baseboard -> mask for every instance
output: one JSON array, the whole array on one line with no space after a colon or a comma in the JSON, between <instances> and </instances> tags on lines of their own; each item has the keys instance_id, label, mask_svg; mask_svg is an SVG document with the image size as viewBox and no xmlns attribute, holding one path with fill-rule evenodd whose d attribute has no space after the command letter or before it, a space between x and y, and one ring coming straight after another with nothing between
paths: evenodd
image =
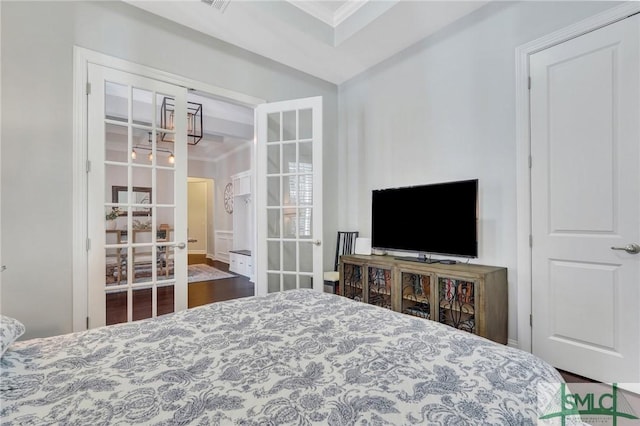
<instances>
[{"instance_id":1,"label":"baseboard","mask_svg":"<svg viewBox=\"0 0 640 426\"><path fill-rule=\"evenodd\" d=\"M507 346L519 349L519 344L517 340L512 339L508 339Z\"/></svg>"}]
</instances>

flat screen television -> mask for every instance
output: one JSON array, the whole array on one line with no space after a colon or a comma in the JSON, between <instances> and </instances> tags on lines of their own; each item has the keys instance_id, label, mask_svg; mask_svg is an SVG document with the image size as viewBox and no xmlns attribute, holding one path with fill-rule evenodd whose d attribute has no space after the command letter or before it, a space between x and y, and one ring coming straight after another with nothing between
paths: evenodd
<instances>
[{"instance_id":1,"label":"flat screen television","mask_svg":"<svg viewBox=\"0 0 640 426\"><path fill-rule=\"evenodd\" d=\"M427 261L427 254L434 254L473 258L478 256L477 216L478 208L478 179L406 187L372 190L372 219L371 244L373 248L392 251L415 252L419 254L417 260Z\"/></svg>"}]
</instances>

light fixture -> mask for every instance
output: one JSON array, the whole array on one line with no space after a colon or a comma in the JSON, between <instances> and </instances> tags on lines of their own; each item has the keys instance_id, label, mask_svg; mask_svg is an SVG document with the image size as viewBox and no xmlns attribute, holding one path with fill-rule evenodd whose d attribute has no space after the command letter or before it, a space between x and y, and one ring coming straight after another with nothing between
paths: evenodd
<instances>
[{"instance_id":1,"label":"light fixture","mask_svg":"<svg viewBox=\"0 0 640 426\"><path fill-rule=\"evenodd\" d=\"M144 150L149 151L147 157L149 161L153 161L152 134L153 133L149 132L149 146L141 145L135 145L132 149L131 154L131 158L135 161L137 158L137 154L136 150ZM175 164L175 156L171 150L159 147L156 147L156 152L161 153L169 153L167 160L169 164Z\"/></svg>"},{"instance_id":2,"label":"light fixture","mask_svg":"<svg viewBox=\"0 0 640 426\"><path fill-rule=\"evenodd\" d=\"M203 138L203 125L202 104L187 101L187 142L191 145L195 145ZM175 113L175 102L174 98L164 97L161 106L161 115L160 113L161 128L171 130L175 129L174 117ZM168 142L175 142L175 135L168 133L161 133L161 140Z\"/></svg>"},{"instance_id":3,"label":"light fixture","mask_svg":"<svg viewBox=\"0 0 640 426\"><path fill-rule=\"evenodd\" d=\"M136 145L132 151L131 156L133 160L137 159L137 155L136 150L144 150L149 151L147 157L149 161L152 161L153 155L152 148L144 146ZM172 151L162 148L156 148L157 153L168 153L167 159L168 163L173 164L175 163L175 157Z\"/></svg>"}]
</instances>

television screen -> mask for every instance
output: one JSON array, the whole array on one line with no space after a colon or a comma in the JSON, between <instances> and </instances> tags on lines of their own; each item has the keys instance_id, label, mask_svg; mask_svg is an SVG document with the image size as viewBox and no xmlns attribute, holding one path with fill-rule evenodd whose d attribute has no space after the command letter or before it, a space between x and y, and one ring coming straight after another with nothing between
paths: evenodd
<instances>
[{"instance_id":1,"label":"television screen","mask_svg":"<svg viewBox=\"0 0 640 426\"><path fill-rule=\"evenodd\" d=\"M398 188L372 190L372 247L379 249L416 252L423 254L435 254L477 258L478 252L477 233L478 179Z\"/></svg>"}]
</instances>

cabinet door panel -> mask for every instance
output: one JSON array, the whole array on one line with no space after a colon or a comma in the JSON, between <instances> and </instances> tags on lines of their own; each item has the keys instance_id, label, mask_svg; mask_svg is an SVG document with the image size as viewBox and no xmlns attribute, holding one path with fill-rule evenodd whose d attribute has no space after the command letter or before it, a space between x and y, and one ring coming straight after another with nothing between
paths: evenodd
<instances>
[{"instance_id":1,"label":"cabinet door panel","mask_svg":"<svg viewBox=\"0 0 640 426\"><path fill-rule=\"evenodd\" d=\"M401 277L401 312L422 318L431 319L432 282L433 278L430 274L421 274L404 271L400 271Z\"/></svg>"},{"instance_id":2,"label":"cabinet door panel","mask_svg":"<svg viewBox=\"0 0 640 426\"><path fill-rule=\"evenodd\" d=\"M392 284L391 269L383 268L375 266L370 266L367 268L368 272L368 303L383 307L388 309L392 309Z\"/></svg>"},{"instance_id":3,"label":"cabinet door panel","mask_svg":"<svg viewBox=\"0 0 640 426\"><path fill-rule=\"evenodd\" d=\"M439 305L439 322L447 324L456 328L474 333L476 332L475 306L475 295L476 285L473 281L469 281L447 277L438 277L438 283Z\"/></svg>"},{"instance_id":4,"label":"cabinet door panel","mask_svg":"<svg viewBox=\"0 0 640 426\"><path fill-rule=\"evenodd\" d=\"M359 301L364 301L364 295L363 290L364 284L363 279L362 266L343 262L341 266L343 269L341 280L342 280L342 285L340 285L340 291L343 296Z\"/></svg>"}]
</instances>

